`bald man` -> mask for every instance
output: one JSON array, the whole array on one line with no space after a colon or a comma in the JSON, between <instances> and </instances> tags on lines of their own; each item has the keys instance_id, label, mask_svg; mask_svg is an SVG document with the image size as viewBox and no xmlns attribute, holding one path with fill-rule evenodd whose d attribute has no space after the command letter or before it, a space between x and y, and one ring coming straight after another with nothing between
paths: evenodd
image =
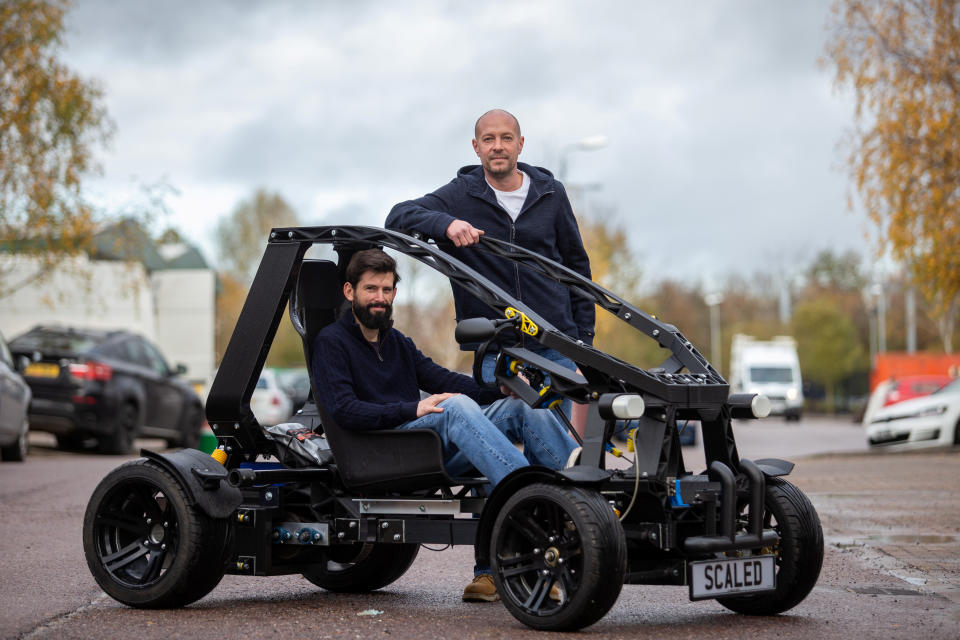
<instances>
[{"instance_id":1,"label":"bald man","mask_svg":"<svg viewBox=\"0 0 960 640\"><path fill-rule=\"evenodd\" d=\"M454 180L421 198L400 203L393 207L385 223L387 228L405 231L419 231L437 240L450 240L441 247L529 306L555 327L572 338L591 345L594 337L595 311L593 302L581 297L572 297L568 289L552 280L472 247L485 235L514 243L562 264L590 279L590 265L571 206L563 186L548 170L518 162L524 141L517 118L500 108L484 113L476 122L472 144L481 164L461 167ZM492 309L457 285L452 284L457 320L474 317L496 317ZM525 346L571 369L577 368L571 360L527 337ZM485 379L492 379L493 359L489 358L485 365ZM564 412L570 416L570 403L568 399L564 404Z\"/></svg>"}]
</instances>

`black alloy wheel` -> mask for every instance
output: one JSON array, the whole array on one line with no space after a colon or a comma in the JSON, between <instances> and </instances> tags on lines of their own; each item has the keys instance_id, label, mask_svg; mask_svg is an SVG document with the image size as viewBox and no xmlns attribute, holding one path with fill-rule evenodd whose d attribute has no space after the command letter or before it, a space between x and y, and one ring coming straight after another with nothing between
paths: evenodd
<instances>
[{"instance_id":1,"label":"black alloy wheel","mask_svg":"<svg viewBox=\"0 0 960 640\"><path fill-rule=\"evenodd\" d=\"M722 597L717 599L720 604L735 612L752 615L773 615L789 610L798 604L811 592L817 581L822 565L824 551L822 529L817 512L805 494L792 484L780 478L766 478L766 492L764 505L763 528L775 530L781 538L774 547L754 550L757 554L775 554L776 590L771 592ZM745 529L748 515L745 510L741 515L741 526Z\"/></svg>"},{"instance_id":2,"label":"black alloy wheel","mask_svg":"<svg viewBox=\"0 0 960 640\"><path fill-rule=\"evenodd\" d=\"M302 575L315 585L330 591L359 593L372 591L386 586L397 580L409 569L419 552L419 544L364 543L366 544L332 545L326 551L325 560L321 563L310 566Z\"/></svg>"},{"instance_id":3,"label":"black alloy wheel","mask_svg":"<svg viewBox=\"0 0 960 640\"><path fill-rule=\"evenodd\" d=\"M590 625L603 617L616 601L622 587L626 566L626 544L622 527L611 506L598 492L578 487L533 484L519 490L505 503L494 522L490 549L494 577L501 599L515 617L528 626L543 630L574 630Z\"/></svg>"},{"instance_id":4,"label":"black alloy wheel","mask_svg":"<svg viewBox=\"0 0 960 640\"><path fill-rule=\"evenodd\" d=\"M130 462L114 470L97 487L87 507L83 528L83 543L88 566L96 581L107 594L122 603L139 608L168 608L186 605L204 596L217 585L224 574L229 547L230 528L226 519L212 519L189 504L184 489L176 478L155 463L141 458Z\"/></svg>"}]
</instances>

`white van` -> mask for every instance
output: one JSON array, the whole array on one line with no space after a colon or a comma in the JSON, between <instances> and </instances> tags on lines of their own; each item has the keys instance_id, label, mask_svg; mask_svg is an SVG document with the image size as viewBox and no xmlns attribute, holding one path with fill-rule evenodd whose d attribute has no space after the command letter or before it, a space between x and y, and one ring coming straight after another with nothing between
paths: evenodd
<instances>
[{"instance_id":1,"label":"white van","mask_svg":"<svg viewBox=\"0 0 960 640\"><path fill-rule=\"evenodd\" d=\"M799 420L802 414L803 402L802 381L795 339L788 336L777 336L768 341L761 341L747 335L737 334L733 337L731 349L730 387L732 393L761 393L771 401L771 415L783 415L788 420Z\"/></svg>"}]
</instances>

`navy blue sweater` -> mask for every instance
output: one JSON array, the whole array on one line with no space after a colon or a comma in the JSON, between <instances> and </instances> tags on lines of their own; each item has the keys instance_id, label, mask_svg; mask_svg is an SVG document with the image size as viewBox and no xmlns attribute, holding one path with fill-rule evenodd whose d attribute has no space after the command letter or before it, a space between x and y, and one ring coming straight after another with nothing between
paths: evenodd
<instances>
[{"instance_id":1,"label":"navy blue sweater","mask_svg":"<svg viewBox=\"0 0 960 640\"><path fill-rule=\"evenodd\" d=\"M518 167L529 176L531 181L527 197L515 222L500 206L479 165L462 167L453 181L422 198L399 203L393 207L385 223L386 228L405 231L417 230L437 240L445 240L446 227L456 219L465 220L491 237L511 242L562 264L589 279L591 275L589 259L583 246L576 220L562 184L546 169L518 163ZM440 246L451 255L462 261L523 302L559 330L590 345L594 338L595 309L593 301L579 296L572 297L568 288L518 265L472 247L457 248L450 242ZM453 291L457 320L473 317L496 317L495 313L477 298L453 284Z\"/></svg>"},{"instance_id":2,"label":"navy blue sweater","mask_svg":"<svg viewBox=\"0 0 960 640\"><path fill-rule=\"evenodd\" d=\"M348 429L388 429L415 419L421 389L431 394L453 392L466 394L482 405L503 397L499 390L482 388L469 376L452 372L438 365L419 351L411 339L395 329L381 331L378 343L374 345L365 339L352 313L347 311L340 319L321 330L315 338L311 365L319 401L341 427Z\"/></svg>"}]
</instances>

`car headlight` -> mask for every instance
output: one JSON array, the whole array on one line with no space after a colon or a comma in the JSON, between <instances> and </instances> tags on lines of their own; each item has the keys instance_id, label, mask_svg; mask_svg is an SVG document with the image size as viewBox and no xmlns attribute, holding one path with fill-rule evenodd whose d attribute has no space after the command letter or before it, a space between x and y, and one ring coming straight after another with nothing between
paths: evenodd
<instances>
[{"instance_id":1,"label":"car headlight","mask_svg":"<svg viewBox=\"0 0 960 640\"><path fill-rule=\"evenodd\" d=\"M876 418L871 423L889 422L904 419L936 416L944 414L948 409L948 405L935 405L937 406L930 407L908 414L894 415Z\"/></svg>"},{"instance_id":2,"label":"car headlight","mask_svg":"<svg viewBox=\"0 0 960 640\"><path fill-rule=\"evenodd\" d=\"M946 405L938 405L933 407L927 408L910 415L909 417L924 417L940 415L946 412L948 408Z\"/></svg>"},{"instance_id":3,"label":"car headlight","mask_svg":"<svg viewBox=\"0 0 960 640\"><path fill-rule=\"evenodd\" d=\"M794 400L797 398L798 394L797 389L793 388L789 388L786 393L786 396L788 400Z\"/></svg>"}]
</instances>

